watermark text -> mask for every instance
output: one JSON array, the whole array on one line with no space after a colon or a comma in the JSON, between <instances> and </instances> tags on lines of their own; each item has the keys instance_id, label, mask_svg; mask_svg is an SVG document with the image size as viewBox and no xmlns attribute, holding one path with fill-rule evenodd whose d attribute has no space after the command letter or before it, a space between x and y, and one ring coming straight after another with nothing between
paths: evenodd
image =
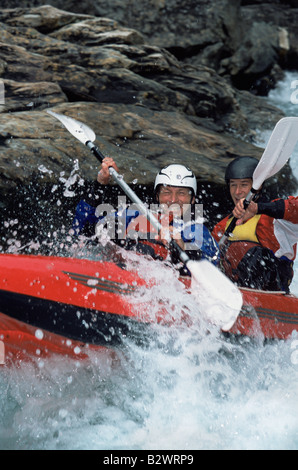
<instances>
[{"instance_id":1,"label":"watermark text","mask_svg":"<svg viewBox=\"0 0 298 470\"><path fill-rule=\"evenodd\" d=\"M5 364L5 346L3 342L4 341L0 341L0 365L1 365Z\"/></svg>"},{"instance_id":2,"label":"watermark text","mask_svg":"<svg viewBox=\"0 0 298 470\"><path fill-rule=\"evenodd\" d=\"M291 89L295 89L294 90L291 94L291 96L290 100L292 104L298 104L298 78L297 80L293 80L291 83Z\"/></svg>"},{"instance_id":3,"label":"watermark text","mask_svg":"<svg viewBox=\"0 0 298 470\"><path fill-rule=\"evenodd\" d=\"M4 105L5 103L5 86L3 81L1 79L0 82L0 105Z\"/></svg>"},{"instance_id":4,"label":"watermark text","mask_svg":"<svg viewBox=\"0 0 298 470\"><path fill-rule=\"evenodd\" d=\"M203 204L173 204L169 205L161 204L145 204L145 210L137 204L127 204L126 196L118 196L118 205L116 208L107 203L100 204L96 209L95 214L98 220L96 227L96 235L99 237L105 236L105 238L112 240L124 240L128 239L133 240L169 240L172 238L176 240L182 239L185 245L185 249L192 250L197 250L201 249L203 242ZM148 221L148 213L151 214Z\"/></svg>"}]
</instances>

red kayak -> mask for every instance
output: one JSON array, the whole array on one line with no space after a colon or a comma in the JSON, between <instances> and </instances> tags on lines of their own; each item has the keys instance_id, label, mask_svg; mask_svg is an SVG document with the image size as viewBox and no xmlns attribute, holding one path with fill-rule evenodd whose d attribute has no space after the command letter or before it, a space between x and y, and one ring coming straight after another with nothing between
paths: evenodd
<instances>
[{"instance_id":1,"label":"red kayak","mask_svg":"<svg viewBox=\"0 0 298 470\"><path fill-rule=\"evenodd\" d=\"M120 346L123 338L132 337L136 341L142 341L152 322L168 322L161 302L157 313L152 315L148 300L142 305L133 301L137 292L148 287L148 280L144 280L137 272L129 271L122 264L105 260L95 261L84 259L23 255L1 254L0 262L0 364L32 357L42 358L55 353L76 358L83 358L88 356L92 350ZM298 327L298 298L292 295L259 291L241 288L243 296L243 306L240 314L230 333L253 336L261 333L266 338L287 339Z\"/></svg>"},{"instance_id":2,"label":"red kayak","mask_svg":"<svg viewBox=\"0 0 298 470\"><path fill-rule=\"evenodd\" d=\"M232 329L230 331L235 334L241 334L249 336L255 336L261 333L267 339L288 339L294 331L298 331L298 298L293 295L280 292L268 292L242 288L243 302L243 306L240 314Z\"/></svg>"}]
</instances>

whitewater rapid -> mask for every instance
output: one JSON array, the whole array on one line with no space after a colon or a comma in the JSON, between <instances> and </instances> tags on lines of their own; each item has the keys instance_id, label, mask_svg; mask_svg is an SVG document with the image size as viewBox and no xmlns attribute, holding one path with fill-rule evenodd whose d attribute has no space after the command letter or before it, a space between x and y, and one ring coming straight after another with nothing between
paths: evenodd
<instances>
[{"instance_id":1,"label":"whitewater rapid","mask_svg":"<svg viewBox=\"0 0 298 470\"><path fill-rule=\"evenodd\" d=\"M59 357L7 369L0 367L0 449L85 449L109 451L120 450L182 450L190 453L202 449L273 449L298 450L298 333L286 341L265 343L261 333L254 339L243 338L235 341L224 338L216 329L210 329L208 335L200 322L194 322L194 327L174 328L156 327L157 337L144 349L128 342L122 350L92 354L87 364ZM164 282L156 297L162 295L165 304L172 314L178 314L184 304L188 302L177 286L173 291L173 283L160 271L156 274L162 277ZM286 109L289 115L298 115L294 104L288 109L291 83L298 75L293 73L286 76L286 80L270 95L269 100ZM293 288L298 291L298 268L296 263ZM298 177L298 161L295 156L290 163ZM189 305L194 320L198 315L195 305ZM98 455L98 466L102 463Z\"/></svg>"}]
</instances>

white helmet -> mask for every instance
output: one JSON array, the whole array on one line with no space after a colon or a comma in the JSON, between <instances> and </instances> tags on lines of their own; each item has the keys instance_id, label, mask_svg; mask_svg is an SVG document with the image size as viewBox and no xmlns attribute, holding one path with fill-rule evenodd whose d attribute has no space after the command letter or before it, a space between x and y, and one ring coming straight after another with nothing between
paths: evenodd
<instances>
[{"instance_id":1,"label":"white helmet","mask_svg":"<svg viewBox=\"0 0 298 470\"><path fill-rule=\"evenodd\" d=\"M183 165L177 164L170 164L162 169L157 175L155 180L154 189L155 190L157 189L158 185L177 186L191 188L196 196L197 189L197 184L195 176L193 172L188 168Z\"/></svg>"}]
</instances>

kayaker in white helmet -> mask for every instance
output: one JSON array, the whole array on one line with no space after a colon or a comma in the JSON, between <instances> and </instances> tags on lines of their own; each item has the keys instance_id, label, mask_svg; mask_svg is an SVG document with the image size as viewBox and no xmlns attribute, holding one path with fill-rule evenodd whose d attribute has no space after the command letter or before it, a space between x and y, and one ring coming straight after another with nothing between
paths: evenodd
<instances>
[{"instance_id":1,"label":"kayaker in white helmet","mask_svg":"<svg viewBox=\"0 0 298 470\"><path fill-rule=\"evenodd\" d=\"M238 157L227 166L225 177L233 202L235 206L231 215L226 217L215 226L212 233L215 239L219 242L234 215L238 220L236 226L232 234L221 248L221 263L225 273L240 286L275 291L288 291L293 275L293 265L296 255L298 236L298 197L290 196L286 199L268 200L261 192L257 202L251 202L246 211L243 204L244 200L252 188L252 179L254 171L259 162L255 157Z\"/></svg>"},{"instance_id":2,"label":"kayaker in white helmet","mask_svg":"<svg viewBox=\"0 0 298 470\"><path fill-rule=\"evenodd\" d=\"M204 224L201 215L200 220L195 220L196 211L194 209L197 190L197 182L194 173L184 165L178 164L170 164L159 171L155 179L153 205L156 210L156 214L163 228L159 234L150 225L145 216L139 213L130 213L128 208L126 215L126 236L125 243L121 243L127 248L135 247L139 251L150 254L154 257L165 259L170 254L165 248L171 237L185 250L192 259L206 258L216 264L219 260L219 250L217 244ZM108 184L110 180L109 167L113 167L119 173L118 167L112 158L106 157L103 161L96 181L102 185ZM76 226L81 228L80 208L78 208L76 218ZM86 202L82 208L85 213L91 211L86 209ZM176 262L175 258L172 254L172 261Z\"/></svg>"}]
</instances>

